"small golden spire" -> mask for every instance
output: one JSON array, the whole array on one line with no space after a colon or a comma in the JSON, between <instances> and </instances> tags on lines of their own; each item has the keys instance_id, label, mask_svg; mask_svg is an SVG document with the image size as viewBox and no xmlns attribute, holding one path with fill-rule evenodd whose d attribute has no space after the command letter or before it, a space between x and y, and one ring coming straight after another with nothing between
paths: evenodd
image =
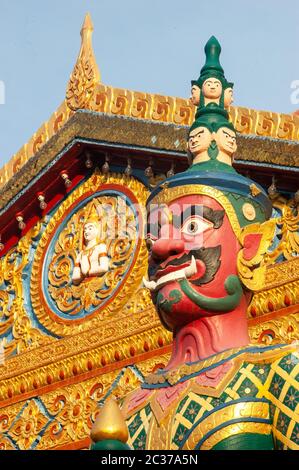
<instances>
[{"instance_id":1,"label":"small golden spire","mask_svg":"<svg viewBox=\"0 0 299 470\"><path fill-rule=\"evenodd\" d=\"M92 427L91 432L91 438L93 442L97 442L105 440L116 440L121 442L126 443L128 439L128 429L123 416L113 396L107 401L101 409Z\"/></svg>"},{"instance_id":2,"label":"small golden spire","mask_svg":"<svg viewBox=\"0 0 299 470\"><path fill-rule=\"evenodd\" d=\"M89 103L93 95L94 90L96 86L100 81L101 77L96 61L92 45L92 38L93 26L90 14L87 12L81 31L81 46L79 55L75 66L69 80L66 93L66 100L69 108L75 111L79 109L89 109Z\"/></svg>"}]
</instances>

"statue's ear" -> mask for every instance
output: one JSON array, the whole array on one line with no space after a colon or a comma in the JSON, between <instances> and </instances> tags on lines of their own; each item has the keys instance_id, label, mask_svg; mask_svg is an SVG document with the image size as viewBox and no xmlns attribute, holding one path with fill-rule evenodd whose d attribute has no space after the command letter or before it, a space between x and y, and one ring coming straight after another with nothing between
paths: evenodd
<instances>
[{"instance_id":1,"label":"statue's ear","mask_svg":"<svg viewBox=\"0 0 299 470\"><path fill-rule=\"evenodd\" d=\"M267 252L271 245L275 234L276 219L272 219L261 224L257 223L246 226L240 231L239 241L241 245L241 249L238 255L237 266L238 264L238 274L244 285L250 290L257 291L263 288L265 275L266 266L265 259Z\"/></svg>"}]
</instances>

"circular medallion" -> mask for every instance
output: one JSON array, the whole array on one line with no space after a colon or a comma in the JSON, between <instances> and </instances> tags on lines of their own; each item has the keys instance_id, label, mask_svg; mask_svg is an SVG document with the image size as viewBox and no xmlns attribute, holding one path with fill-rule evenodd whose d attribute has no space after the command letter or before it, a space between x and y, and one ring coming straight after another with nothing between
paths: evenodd
<instances>
[{"instance_id":1,"label":"circular medallion","mask_svg":"<svg viewBox=\"0 0 299 470\"><path fill-rule=\"evenodd\" d=\"M120 175L94 175L74 191L61 205L50 221L41 238L34 260L31 281L31 299L34 310L39 320L49 331L63 335L89 328L99 319L120 309L128 300L140 282L146 266L135 264L137 256L147 255L142 239L143 225L140 209L144 205L147 195L147 189L133 178Z\"/></svg>"},{"instance_id":2,"label":"circular medallion","mask_svg":"<svg viewBox=\"0 0 299 470\"><path fill-rule=\"evenodd\" d=\"M244 203L242 207L242 211L244 216L247 220L252 221L256 218L256 213L255 209L253 205L249 203Z\"/></svg>"}]
</instances>

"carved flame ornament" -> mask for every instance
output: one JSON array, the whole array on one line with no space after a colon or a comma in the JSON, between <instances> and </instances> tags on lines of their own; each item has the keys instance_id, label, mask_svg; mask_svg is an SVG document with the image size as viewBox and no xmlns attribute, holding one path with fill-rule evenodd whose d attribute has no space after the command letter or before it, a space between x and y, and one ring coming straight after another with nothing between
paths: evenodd
<instances>
[{"instance_id":1,"label":"carved flame ornament","mask_svg":"<svg viewBox=\"0 0 299 470\"><path fill-rule=\"evenodd\" d=\"M92 38L93 26L89 12L85 18L81 32L81 47L79 55L69 81L66 93L66 99L68 107L72 110L75 111L79 109L90 109L89 103L93 95L96 84L100 82L100 73L97 65L92 46Z\"/></svg>"}]
</instances>

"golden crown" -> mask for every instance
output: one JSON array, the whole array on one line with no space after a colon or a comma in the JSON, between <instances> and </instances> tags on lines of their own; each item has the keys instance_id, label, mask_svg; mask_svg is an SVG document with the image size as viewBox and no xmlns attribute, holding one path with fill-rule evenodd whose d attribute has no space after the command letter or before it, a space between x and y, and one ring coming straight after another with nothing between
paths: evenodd
<instances>
[{"instance_id":1,"label":"golden crown","mask_svg":"<svg viewBox=\"0 0 299 470\"><path fill-rule=\"evenodd\" d=\"M85 219L84 224L89 223L95 222L99 223L101 217L94 202L92 202L89 206L86 215Z\"/></svg>"}]
</instances>

